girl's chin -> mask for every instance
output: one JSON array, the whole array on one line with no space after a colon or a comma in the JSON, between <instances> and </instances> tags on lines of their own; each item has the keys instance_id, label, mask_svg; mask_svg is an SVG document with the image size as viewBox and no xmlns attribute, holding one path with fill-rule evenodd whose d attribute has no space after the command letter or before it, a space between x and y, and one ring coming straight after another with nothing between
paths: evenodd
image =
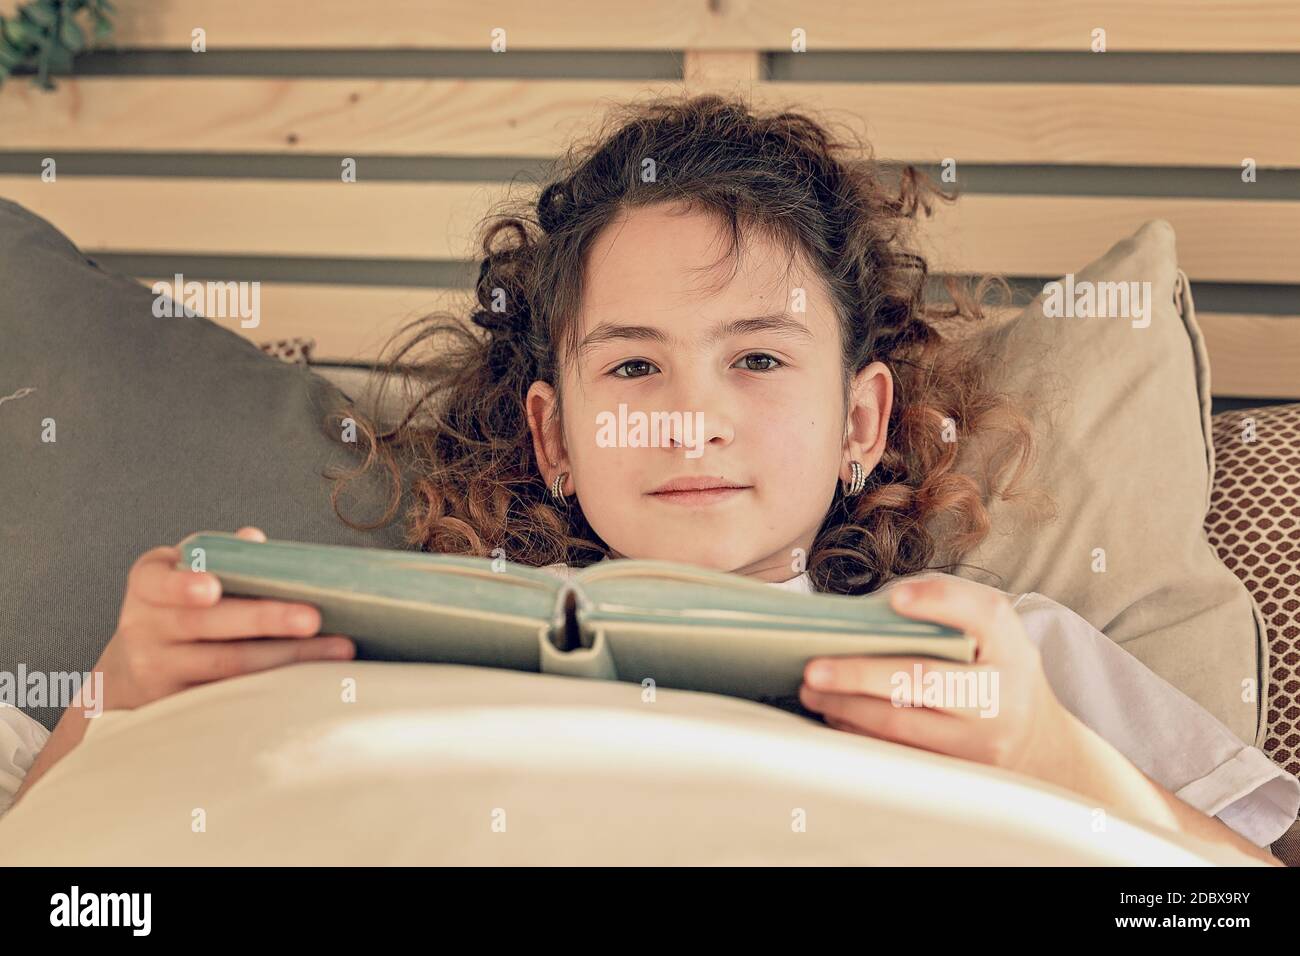
<instances>
[{"instance_id":1,"label":"girl's chin","mask_svg":"<svg viewBox=\"0 0 1300 956\"><path fill-rule=\"evenodd\" d=\"M678 545L665 544L661 546L641 546L628 553L617 552L613 557L668 561L713 570L728 572L736 568L737 564L734 555L740 551L714 547L706 551L699 551ZM723 543L714 540L715 545Z\"/></svg>"}]
</instances>

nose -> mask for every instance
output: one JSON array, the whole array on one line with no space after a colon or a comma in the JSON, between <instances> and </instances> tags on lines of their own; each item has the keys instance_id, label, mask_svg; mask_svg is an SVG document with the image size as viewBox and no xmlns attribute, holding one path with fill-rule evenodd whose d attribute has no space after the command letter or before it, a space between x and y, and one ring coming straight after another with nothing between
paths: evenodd
<instances>
[{"instance_id":1,"label":"nose","mask_svg":"<svg viewBox=\"0 0 1300 956\"><path fill-rule=\"evenodd\" d=\"M675 453L688 443L694 446L727 447L735 438L734 417L722 383L707 381L702 376L680 381L680 387L673 390L671 412L681 412L680 416L673 419L674 434L669 451Z\"/></svg>"}]
</instances>

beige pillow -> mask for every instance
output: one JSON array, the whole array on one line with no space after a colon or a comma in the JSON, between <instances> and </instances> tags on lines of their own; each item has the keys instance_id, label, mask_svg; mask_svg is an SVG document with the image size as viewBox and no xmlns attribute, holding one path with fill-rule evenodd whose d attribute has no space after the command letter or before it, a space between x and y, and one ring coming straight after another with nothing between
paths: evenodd
<instances>
[{"instance_id":1,"label":"beige pillow","mask_svg":"<svg viewBox=\"0 0 1300 956\"><path fill-rule=\"evenodd\" d=\"M1057 515L1047 522L1026 502L993 501L993 534L962 560L971 564L956 573L1012 592L1035 591L1067 605L1213 714L1247 743L1263 744L1258 702L1267 698L1262 621L1245 585L1221 562L1204 531L1214 465L1211 435L1209 365L1186 276L1177 266L1174 228L1166 221L1153 219L1073 277L1076 298L1086 283L1150 282L1150 303L1145 316L1047 317L1043 293L1021 314L988 334L981 344L1001 386L1020 395L1033 421L1039 448L1031 481L1054 499ZM981 442L970 442L960 458L965 469L982 458Z\"/></svg>"}]
</instances>

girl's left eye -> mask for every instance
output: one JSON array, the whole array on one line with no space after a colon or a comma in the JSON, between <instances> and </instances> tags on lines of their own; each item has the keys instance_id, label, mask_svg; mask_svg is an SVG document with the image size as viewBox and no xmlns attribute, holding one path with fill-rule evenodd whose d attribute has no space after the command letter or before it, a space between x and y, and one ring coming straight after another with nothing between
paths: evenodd
<instances>
[{"instance_id":1,"label":"girl's left eye","mask_svg":"<svg viewBox=\"0 0 1300 956\"><path fill-rule=\"evenodd\" d=\"M784 364L777 359L764 353L749 353L741 359L742 362L755 358L769 362L773 364L765 368L750 368L749 371L770 371Z\"/></svg>"}]
</instances>

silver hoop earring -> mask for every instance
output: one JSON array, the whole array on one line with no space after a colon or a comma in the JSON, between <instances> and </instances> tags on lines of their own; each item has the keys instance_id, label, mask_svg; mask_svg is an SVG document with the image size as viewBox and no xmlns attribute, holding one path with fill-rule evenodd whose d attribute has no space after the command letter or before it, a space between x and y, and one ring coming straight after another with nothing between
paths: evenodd
<instances>
[{"instance_id":1,"label":"silver hoop earring","mask_svg":"<svg viewBox=\"0 0 1300 956\"><path fill-rule=\"evenodd\" d=\"M566 502L566 497L562 490L564 482L568 476L568 472L562 472L556 476L550 487L550 491L553 498L561 502Z\"/></svg>"},{"instance_id":2,"label":"silver hoop earring","mask_svg":"<svg viewBox=\"0 0 1300 956\"><path fill-rule=\"evenodd\" d=\"M855 496L861 492L865 486L866 480L866 473L864 468L857 460L851 461L851 477L846 485L842 483L842 486L845 497L850 497Z\"/></svg>"}]
</instances>

